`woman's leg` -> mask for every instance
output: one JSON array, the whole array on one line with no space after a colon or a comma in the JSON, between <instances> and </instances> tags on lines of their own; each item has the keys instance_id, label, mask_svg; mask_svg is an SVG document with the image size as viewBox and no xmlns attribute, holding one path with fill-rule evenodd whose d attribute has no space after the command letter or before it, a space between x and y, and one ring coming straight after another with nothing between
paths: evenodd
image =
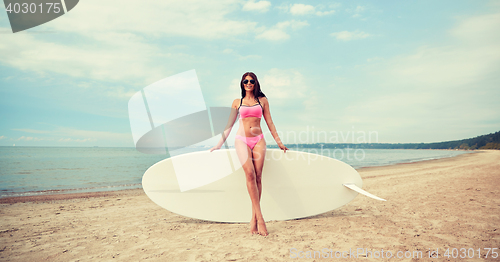
<instances>
[{"instance_id":1,"label":"woman's leg","mask_svg":"<svg viewBox=\"0 0 500 262\"><path fill-rule=\"evenodd\" d=\"M258 190L259 210L260 208L260 202L262 191L262 174L263 166L265 158L266 150L266 141L262 138L255 146L252 153L253 163L254 168L256 176L256 183ZM262 215L259 217L256 212L254 217L257 221L259 235L260 234L265 236L268 235L267 229Z\"/></svg>"},{"instance_id":2,"label":"woman's leg","mask_svg":"<svg viewBox=\"0 0 500 262\"><path fill-rule=\"evenodd\" d=\"M246 180L247 188L252 204L252 218L250 222L250 229L252 234L259 233L257 227L257 217L262 217L260 209L259 192L256 181L256 174L253 163L252 158L252 154L251 150L246 143L239 139L235 139L235 148L239 159L246 176Z\"/></svg>"}]
</instances>

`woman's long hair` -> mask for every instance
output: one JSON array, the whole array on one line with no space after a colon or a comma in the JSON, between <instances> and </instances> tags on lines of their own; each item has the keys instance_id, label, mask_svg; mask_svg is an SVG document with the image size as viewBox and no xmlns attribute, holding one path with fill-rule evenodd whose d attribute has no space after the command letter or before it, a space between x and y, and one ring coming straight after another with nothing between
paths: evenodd
<instances>
[{"instance_id":1,"label":"woman's long hair","mask_svg":"<svg viewBox=\"0 0 500 262\"><path fill-rule=\"evenodd\" d=\"M245 72L247 73L243 74L240 84L241 89L242 99L246 96L246 89L245 91L243 82L247 76L248 76L252 77L255 81L255 83L253 93L254 97L258 100L258 98L263 97L265 97L265 94L261 91L259 82L256 75L252 72Z\"/></svg>"}]
</instances>

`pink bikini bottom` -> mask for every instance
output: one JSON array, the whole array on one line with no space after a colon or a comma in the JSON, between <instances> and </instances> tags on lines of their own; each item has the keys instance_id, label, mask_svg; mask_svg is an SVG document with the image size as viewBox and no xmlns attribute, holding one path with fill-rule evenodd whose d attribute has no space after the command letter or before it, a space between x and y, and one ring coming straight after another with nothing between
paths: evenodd
<instances>
[{"instance_id":1,"label":"pink bikini bottom","mask_svg":"<svg viewBox=\"0 0 500 262\"><path fill-rule=\"evenodd\" d=\"M252 149L253 149L258 142L264 137L263 134L260 134L260 135L253 137L246 137L238 135L236 135L236 139L238 139L242 141L246 144Z\"/></svg>"}]
</instances>

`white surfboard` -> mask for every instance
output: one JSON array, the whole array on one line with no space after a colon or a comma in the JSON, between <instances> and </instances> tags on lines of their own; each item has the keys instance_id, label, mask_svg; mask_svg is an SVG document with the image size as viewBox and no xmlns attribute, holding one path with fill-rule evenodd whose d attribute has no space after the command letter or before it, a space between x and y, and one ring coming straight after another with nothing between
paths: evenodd
<instances>
[{"instance_id":1,"label":"white surfboard","mask_svg":"<svg viewBox=\"0 0 500 262\"><path fill-rule=\"evenodd\" d=\"M239 163L236 153L234 149L196 152L177 156L159 162L149 168L143 176L142 185L145 192L151 200L160 206L172 212L188 217L211 221L226 222L248 222L251 217L251 201L246 186L245 174ZM275 220L286 220L307 217L327 212L340 207L350 202L357 196L358 192L380 200L382 199L372 195L362 189L362 180L357 171L349 165L335 159L311 153L295 151L284 152L276 149L267 149L262 178L263 190L261 200L261 207L263 215L266 221ZM197 173L189 177L194 181L185 181L184 173ZM189 190L181 190L179 180L183 186Z\"/></svg>"}]
</instances>

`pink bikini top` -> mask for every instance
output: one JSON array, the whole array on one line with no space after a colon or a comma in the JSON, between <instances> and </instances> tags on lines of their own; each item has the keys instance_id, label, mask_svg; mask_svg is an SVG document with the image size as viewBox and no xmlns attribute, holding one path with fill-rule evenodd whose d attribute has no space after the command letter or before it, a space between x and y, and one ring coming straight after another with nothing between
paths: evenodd
<instances>
[{"instance_id":1,"label":"pink bikini top","mask_svg":"<svg viewBox=\"0 0 500 262\"><path fill-rule=\"evenodd\" d=\"M261 118L263 109L261 105L259 100L257 99L258 102L259 103L251 106L242 105L242 98L240 101L240 107L238 108L240 115L240 119L246 118L249 117L256 117ZM260 108L258 107L256 106L260 106Z\"/></svg>"}]
</instances>

